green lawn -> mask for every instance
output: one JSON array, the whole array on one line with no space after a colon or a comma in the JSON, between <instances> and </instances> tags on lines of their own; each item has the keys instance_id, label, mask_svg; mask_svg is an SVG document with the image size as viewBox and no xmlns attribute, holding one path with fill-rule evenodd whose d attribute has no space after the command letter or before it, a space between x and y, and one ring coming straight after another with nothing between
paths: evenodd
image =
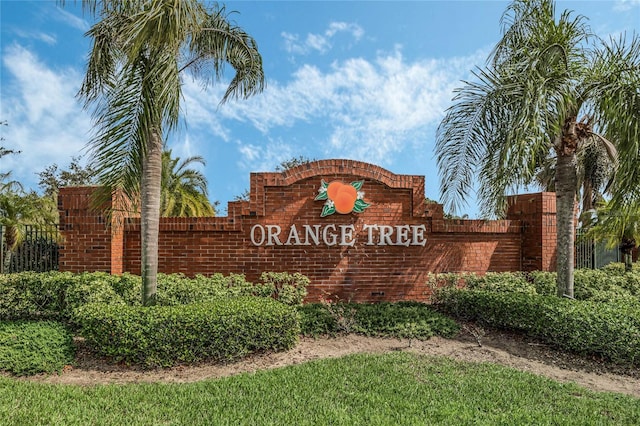
<instances>
[{"instance_id":1,"label":"green lawn","mask_svg":"<svg viewBox=\"0 0 640 426\"><path fill-rule=\"evenodd\" d=\"M0 377L0 425L331 425L412 425L451 424L558 425L575 424L584 425L607 424L640 425L640 400L629 396L593 392L574 385L560 384L552 380L494 365L461 363L445 359L400 352L381 355L357 355L189 384L102 385L91 387L41 384Z\"/></svg>"}]
</instances>

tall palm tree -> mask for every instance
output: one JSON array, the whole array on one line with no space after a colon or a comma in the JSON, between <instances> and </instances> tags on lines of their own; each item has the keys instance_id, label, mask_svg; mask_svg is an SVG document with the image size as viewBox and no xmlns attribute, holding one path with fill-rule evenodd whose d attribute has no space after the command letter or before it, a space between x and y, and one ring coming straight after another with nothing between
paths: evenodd
<instances>
[{"instance_id":1,"label":"tall palm tree","mask_svg":"<svg viewBox=\"0 0 640 426\"><path fill-rule=\"evenodd\" d=\"M193 156L181 161L179 157L172 158L172 151L163 151L162 158L161 207L161 216L166 217L192 217L215 216L215 210L207 196L207 181L205 175L189 166L194 163L206 164L204 159L200 156Z\"/></svg>"},{"instance_id":2,"label":"tall palm tree","mask_svg":"<svg viewBox=\"0 0 640 426\"><path fill-rule=\"evenodd\" d=\"M207 84L220 80L227 63L236 71L222 98L221 104L233 98L246 98L263 90L264 84L262 61L255 42L249 35L228 20L223 8L208 9L197 0L134 0L130 1L86 0L82 3L100 19L87 33L94 41L79 96L85 103L85 107L95 107L94 117L97 130L90 143L93 160L101 184L110 189L121 188L130 199L136 199L135 191L140 187L142 248L141 258L143 283L142 299L145 306L155 304L157 282L159 218L160 214L163 140L176 128L179 118L183 76L187 71Z\"/></svg>"},{"instance_id":3,"label":"tall palm tree","mask_svg":"<svg viewBox=\"0 0 640 426\"><path fill-rule=\"evenodd\" d=\"M474 186L474 176L478 178L479 196L483 213L501 215L504 211L506 194L532 182L539 164L546 158L555 157L555 182L557 209L557 251L558 295L573 297L574 239L574 209L578 184L577 178L578 154L588 141L595 140L613 154L615 148L610 141L614 141L618 151L621 169L626 172L634 167L627 157L637 160L640 156L637 146L640 135L640 115L638 111L640 100L640 40L635 34L627 45L624 36L605 42L591 33L584 17L565 10L556 18L555 3L550 0L517 0L509 5L502 18L503 35L491 54L486 67L475 71L476 81L468 82L456 92L453 106L449 108L437 131L436 155L441 174L441 189L445 203L454 210ZM628 183L640 192L640 171L634 170L637 181Z\"/></svg>"}]
</instances>

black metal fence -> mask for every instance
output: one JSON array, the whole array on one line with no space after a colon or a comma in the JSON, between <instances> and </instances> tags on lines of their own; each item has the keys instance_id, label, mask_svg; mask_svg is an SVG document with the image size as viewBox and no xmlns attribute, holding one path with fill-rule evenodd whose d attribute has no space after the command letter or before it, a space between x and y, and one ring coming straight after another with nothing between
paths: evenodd
<instances>
[{"instance_id":1,"label":"black metal fence","mask_svg":"<svg viewBox=\"0 0 640 426\"><path fill-rule=\"evenodd\" d=\"M613 262L621 262L620 251L616 248L608 249L605 242L596 242L592 239L585 238L579 228L576 234L575 257L576 260L575 265L576 268L582 268L597 269Z\"/></svg>"},{"instance_id":2,"label":"black metal fence","mask_svg":"<svg viewBox=\"0 0 640 426\"><path fill-rule=\"evenodd\" d=\"M28 271L44 272L58 269L59 256L58 249L59 233L57 227L53 226L18 225L16 229L18 237L16 246L12 248L7 246L5 235L10 229L6 226L0 226L0 273L10 273Z\"/></svg>"}]
</instances>

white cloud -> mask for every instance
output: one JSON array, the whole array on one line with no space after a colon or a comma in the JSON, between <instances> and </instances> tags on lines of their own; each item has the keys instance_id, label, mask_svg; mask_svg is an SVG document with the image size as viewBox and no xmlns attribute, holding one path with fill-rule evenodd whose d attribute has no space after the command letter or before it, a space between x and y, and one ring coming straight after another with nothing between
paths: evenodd
<instances>
[{"instance_id":1,"label":"white cloud","mask_svg":"<svg viewBox=\"0 0 640 426\"><path fill-rule=\"evenodd\" d=\"M275 167L284 161L293 158L295 154L292 146L279 140L259 145L253 144L244 144L238 141L238 150L242 157L237 164L242 170L255 171L273 171Z\"/></svg>"},{"instance_id":2,"label":"white cloud","mask_svg":"<svg viewBox=\"0 0 640 426\"><path fill-rule=\"evenodd\" d=\"M271 83L263 93L249 99L225 104L213 112L214 105L191 93L184 94L190 103L188 119L190 123L205 120L200 125L205 125L221 134L231 134L224 131L233 122L247 123L264 135L268 148L254 144L242 144L243 160L254 168L260 164L270 164L271 170L278 161L300 154L293 149L287 149L285 154L275 158L270 152L283 152L283 142L269 142L272 130L282 132L283 128L291 128L293 132L314 130L314 142L323 148L325 157L351 158L386 165L392 163L393 155L407 149L430 150L433 142L433 133L452 97L452 91L476 64L484 60L487 52L481 51L471 57L407 62L398 47L393 53L381 54L373 61L357 58L334 62L329 69L324 71L313 65L300 66L287 83ZM220 93L223 89L221 84L217 89ZM194 115L190 114L192 110L199 112Z\"/></svg>"},{"instance_id":3,"label":"white cloud","mask_svg":"<svg viewBox=\"0 0 640 426\"><path fill-rule=\"evenodd\" d=\"M341 32L348 32L353 36L355 40L360 40L364 34L364 30L358 25L353 23L337 22L331 22L329 27L324 34L328 37L333 37L336 33Z\"/></svg>"},{"instance_id":4,"label":"white cloud","mask_svg":"<svg viewBox=\"0 0 640 426\"><path fill-rule=\"evenodd\" d=\"M75 15L63 9L58 7L56 12L59 12L52 17L57 20L62 22L69 26L80 30L84 32L90 29L90 24L86 20Z\"/></svg>"},{"instance_id":5,"label":"white cloud","mask_svg":"<svg viewBox=\"0 0 640 426\"><path fill-rule=\"evenodd\" d=\"M616 0L614 6L614 10L617 11L624 12L640 6L640 0Z\"/></svg>"},{"instance_id":6,"label":"white cloud","mask_svg":"<svg viewBox=\"0 0 640 426\"><path fill-rule=\"evenodd\" d=\"M364 34L364 30L358 25L353 23L337 22L332 22L324 33L318 34L308 33L304 41L300 41L300 35L284 32L280 35L284 38L285 48L287 52L299 55L305 55L315 51L321 53L325 53L332 48L332 39L339 33L347 33L356 41L360 40Z\"/></svg>"},{"instance_id":7,"label":"white cloud","mask_svg":"<svg viewBox=\"0 0 640 426\"><path fill-rule=\"evenodd\" d=\"M33 39L41 41L49 45L55 45L57 41L56 37L52 35L38 31L33 32L29 32L18 29L13 31L18 37L26 39Z\"/></svg>"},{"instance_id":8,"label":"white cloud","mask_svg":"<svg viewBox=\"0 0 640 426\"><path fill-rule=\"evenodd\" d=\"M433 132L450 101L453 89L475 64L481 63L487 53L483 51L472 57L435 60L408 61L398 48L391 53L380 53L373 59L354 58L335 62L325 69L308 64L300 66L287 81L270 82L264 92L247 100L234 101L218 105L226 85L222 82L204 93L200 84L188 78L183 83L183 110L186 116L186 139L179 133L172 144L181 157L190 155L191 151L202 153L205 145L210 146L212 137L234 144L240 156L236 164L243 170L272 170L279 163L302 153L311 157L350 158L390 166L398 154L430 152L433 142ZM72 69L53 70L42 64L32 52L16 44L6 49L3 61L6 72L1 117L10 123L4 130L7 148L23 150L23 154L3 158L2 168L13 170L16 178L32 186L37 172L52 163L67 164L71 156L81 154L91 127L90 119L74 97L83 75ZM259 135L246 136L245 130ZM287 140L287 134L296 139Z\"/></svg>"},{"instance_id":9,"label":"white cloud","mask_svg":"<svg viewBox=\"0 0 640 426\"><path fill-rule=\"evenodd\" d=\"M3 56L3 66L7 71L3 77L6 83L3 89L2 109L0 114L9 124L3 131L4 144L7 148L23 151L19 155L3 157L2 168L13 171L13 178L22 182L28 187L36 188L37 179L35 174L54 162L65 167L72 156L80 155L87 140L90 127L90 116L83 111L75 96L82 78L75 70L67 68L53 71L46 66L30 51L14 43L6 49Z\"/></svg>"}]
</instances>

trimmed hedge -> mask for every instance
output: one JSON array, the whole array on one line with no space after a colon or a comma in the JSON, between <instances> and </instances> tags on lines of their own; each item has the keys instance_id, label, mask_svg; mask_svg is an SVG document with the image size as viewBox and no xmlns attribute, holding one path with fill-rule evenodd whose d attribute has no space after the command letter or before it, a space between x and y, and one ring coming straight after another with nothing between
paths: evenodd
<instances>
[{"instance_id":1,"label":"trimmed hedge","mask_svg":"<svg viewBox=\"0 0 640 426\"><path fill-rule=\"evenodd\" d=\"M59 319L64 308L64 294L69 283L74 277L72 273L49 272L45 273L24 272L20 273L0 275L0 320L32 319Z\"/></svg>"},{"instance_id":2,"label":"trimmed hedge","mask_svg":"<svg viewBox=\"0 0 640 426\"><path fill-rule=\"evenodd\" d=\"M557 292L556 272L531 271L526 273L522 272L487 273L482 275L463 273L430 274L428 282L436 292L439 288L464 287L474 290L486 290L496 292L519 293L555 296ZM625 272L623 263L612 263L600 269L579 269L574 272L574 297L578 300L586 300L621 303L640 301L640 264L636 264L631 272Z\"/></svg>"},{"instance_id":3,"label":"trimmed hedge","mask_svg":"<svg viewBox=\"0 0 640 426\"><path fill-rule=\"evenodd\" d=\"M574 301L553 296L545 296L477 290L448 289L440 293L439 306L443 311L459 319L475 321L494 327L515 330L540 339L561 349L584 355L595 355L617 363L640 365L640 302L614 303L601 303L589 301Z\"/></svg>"},{"instance_id":4,"label":"trimmed hedge","mask_svg":"<svg viewBox=\"0 0 640 426\"><path fill-rule=\"evenodd\" d=\"M438 312L429 305L417 302L400 302L394 303L386 302L371 304L339 303L315 303L305 305L299 308L301 315L301 328L304 335L314 336L326 334L332 335L341 332L354 332L370 336L410 338L425 340L434 335L446 337L452 337L459 332L460 328L456 322Z\"/></svg>"},{"instance_id":5,"label":"trimmed hedge","mask_svg":"<svg viewBox=\"0 0 640 426\"><path fill-rule=\"evenodd\" d=\"M73 363L75 352L71 333L61 324L53 321L36 321L32 322L22 321L0 321L0 370L17 375L29 375L43 373L61 372L65 366Z\"/></svg>"},{"instance_id":6,"label":"trimmed hedge","mask_svg":"<svg viewBox=\"0 0 640 426\"><path fill-rule=\"evenodd\" d=\"M300 331L298 315L296 309L267 298L238 297L214 302L174 306L134 307L120 305L88 304L76 310L76 317L82 325L81 333L97 352L114 360L149 367L163 367L212 359L217 360L231 360L254 352L268 350L280 351L292 348L297 342Z\"/></svg>"},{"instance_id":7,"label":"trimmed hedge","mask_svg":"<svg viewBox=\"0 0 640 426\"><path fill-rule=\"evenodd\" d=\"M128 303L135 303L140 297L140 278L129 274L117 276L101 272L74 274L69 272L62 272L53 271L44 273L26 272L0 275L0 320L34 320L43 319L66 320L70 318L73 309L86 303L99 302L123 304Z\"/></svg>"},{"instance_id":8,"label":"trimmed hedge","mask_svg":"<svg viewBox=\"0 0 640 426\"><path fill-rule=\"evenodd\" d=\"M26 272L0 275L0 320L32 320L43 319L70 320L75 309L88 303L103 303L134 306L140 305L141 277L125 273L119 276L100 272L73 274L74 273L53 271L45 273ZM225 298L245 296L272 297L286 304L299 305L306 294L306 287L309 283L309 279L300 273L262 273L260 283L254 284L246 280L244 275L232 274L225 276L218 273L208 277L200 275L192 279L180 274L158 274L157 305L167 306L209 302Z\"/></svg>"}]
</instances>

